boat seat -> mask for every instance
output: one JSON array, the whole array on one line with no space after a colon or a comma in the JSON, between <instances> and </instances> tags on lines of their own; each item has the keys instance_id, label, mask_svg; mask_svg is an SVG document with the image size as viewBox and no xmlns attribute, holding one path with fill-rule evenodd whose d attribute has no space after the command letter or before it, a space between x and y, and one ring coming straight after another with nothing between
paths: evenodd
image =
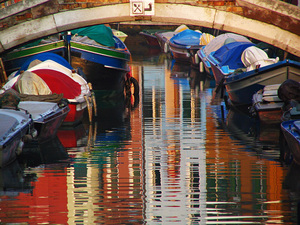
<instances>
[{"instance_id":1,"label":"boat seat","mask_svg":"<svg viewBox=\"0 0 300 225\"><path fill-rule=\"evenodd\" d=\"M277 92L277 90L270 90L268 91L264 91L263 94L262 99L263 101L274 102L281 102L282 100L278 97Z\"/></svg>"},{"instance_id":2,"label":"boat seat","mask_svg":"<svg viewBox=\"0 0 300 225\"><path fill-rule=\"evenodd\" d=\"M279 102L283 101L278 97L278 89L280 85L281 84L275 84L273 85L268 85L264 87L263 92L262 100L264 101L273 102Z\"/></svg>"},{"instance_id":3,"label":"boat seat","mask_svg":"<svg viewBox=\"0 0 300 225\"><path fill-rule=\"evenodd\" d=\"M275 84L271 85L267 85L264 87L264 91L272 90L276 90L277 91L281 84Z\"/></svg>"},{"instance_id":4,"label":"boat seat","mask_svg":"<svg viewBox=\"0 0 300 225\"><path fill-rule=\"evenodd\" d=\"M263 96L262 99L263 101L272 102L282 102L282 101L277 95L275 96Z\"/></svg>"}]
</instances>

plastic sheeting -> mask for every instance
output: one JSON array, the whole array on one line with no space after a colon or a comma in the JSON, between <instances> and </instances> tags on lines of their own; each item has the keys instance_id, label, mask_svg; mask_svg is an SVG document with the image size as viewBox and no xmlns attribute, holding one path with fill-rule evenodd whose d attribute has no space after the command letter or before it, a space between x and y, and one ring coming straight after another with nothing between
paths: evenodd
<instances>
[{"instance_id":1,"label":"plastic sheeting","mask_svg":"<svg viewBox=\"0 0 300 225\"><path fill-rule=\"evenodd\" d=\"M266 66L271 65L278 62L279 60L279 58L273 59L274 58L269 58L266 52L261 49L254 46L252 46L245 49L241 56L241 60L247 69L247 71L255 70L254 69Z\"/></svg>"}]
</instances>

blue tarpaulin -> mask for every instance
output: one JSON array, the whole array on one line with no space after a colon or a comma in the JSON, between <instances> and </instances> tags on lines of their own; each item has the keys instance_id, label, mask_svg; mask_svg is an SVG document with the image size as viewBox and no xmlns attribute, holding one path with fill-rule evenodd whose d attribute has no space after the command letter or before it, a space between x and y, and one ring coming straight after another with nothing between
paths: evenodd
<instances>
[{"instance_id":1,"label":"blue tarpaulin","mask_svg":"<svg viewBox=\"0 0 300 225\"><path fill-rule=\"evenodd\" d=\"M245 49L251 46L254 46L255 44L247 42L233 42L223 46L213 53L213 57L219 61L219 66L221 67L226 65L231 69L236 69L245 67L241 60L241 55Z\"/></svg>"},{"instance_id":2,"label":"blue tarpaulin","mask_svg":"<svg viewBox=\"0 0 300 225\"><path fill-rule=\"evenodd\" d=\"M172 42L179 45L199 45L200 43L200 37L203 35L200 32L188 29L185 30L177 34L170 39L170 42Z\"/></svg>"},{"instance_id":3,"label":"blue tarpaulin","mask_svg":"<svg viewBox=\"0 0 300 225\"><path fill-rule=\"evenodd\" d=\"M71 70L73 69L71 65L68 63L66 59L65 59L61 56L57 54L49 52L44 52L46 53L41 53L33 56L28 59L21 67L15 75L15 76L21 73L19 72L22 71L26 71L28 68L31 62L37 59L38 60L42 61L42 62L47 60L51 60L56 62L66 67Z\"/></svg>"}]
</instances>

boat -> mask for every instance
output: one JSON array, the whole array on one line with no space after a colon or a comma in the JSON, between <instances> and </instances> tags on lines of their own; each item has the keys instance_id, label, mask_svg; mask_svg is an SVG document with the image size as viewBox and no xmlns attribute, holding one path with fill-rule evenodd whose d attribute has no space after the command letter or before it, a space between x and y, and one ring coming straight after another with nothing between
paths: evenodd
<instances>
[{"instance_id":1,"label":"boat","mask_svg":"<svg viewBox=\"0 0 300 225\"><path fill-rule=\"evenodd\" d=\"M145 29L139 32L139 34L143 36L149 46L153 47L157 47L160 48L160 44L159 43L156 35L155 34L155 33L168 32L168 30L158 29Z\"/></svg>"},{"instance_id":2,"label":"boat","mask_svg":"<svg viewBox=\"0 0 300 225\"><path fill-rule=\"evenodd\" d=\"M299 118L300 120L300 103L295 100L286 101L282 100L279 96L280 91L285 86L283 85L288 85L288 82L284 82L280 84L267 85L262 89L256 92L253 96L252 101L252 105L250 108L250 112L253 116L258 117L261 122L265 124L279 124L283 121L288 120ZM300 84L297 92L300 94Z\"/></svg>"},{"instance_id":3,"label":"boat","mask_svg":"<svg viewBox=\"0 0 300 225\"><path fill-rule=\"evenodd\" d=\"M200 45L200 39L202 35L203 34L199 31L191 30L192 29L187 29L181 32L180 32L172 37L169 42L169 46L172 56L175 60L187 63L191 63L191 64L195 63L195 59L194 61L193 59L195 55L202 45Z\"/></svg>"},{"instance_id":4,"label":"boat","mask_svg":"<svg viewBox=\"0 0 300 225\"><path fill-rule=\"evenodd\" d=\"M278 96L277 92L279 87L282 84L275 84L273 85L268 85L254 94L252 100L252 105L250 109L250 113L255 117L258 117L261 122L263 123L274 124L282 122L283 111L284 103Z\"/></svg>"},{"instance_id":5,"label":"boat","mask_svg":"<svg viewBox=\"0 0 300 225\"><path fill-rule=\"evenodd\" d=\"M300 120L288 120L290 121L285 121L281 123L281 129L284 139L282 144L285 148L285 154L291 154L294 162L298 164L299 166L300 162Z\"/></svg>"},{"instance_id":6,"label":"boat","mask_svg":"<svg viewBox=\"0 0 300 225\"><path fill-rule=\"evenodd\" d=\"M2 168L6 166L15 161L17 157L22 151L24 144L25 139L27 135L31 135L31 131L33 125L33 121L29 113L27 113L24 111L18 110L11 108L0 108L0 128L1 126L0 133L0 167Z\"/></svg>"},{"instance_id":7,"label":"boat","mask_svg":"<svg viewBox=\"0 0 300 225\"><path fill-rule=\"evenodd\" d=\"M228 75L224 76L224 80L223 83L229 98L232 104L239 105L252 105L252 96L258 91L263 88L267 85L277 84L281 84L289 79L300 83L300 63L292 60L287 59L282 61L278 61L278 59L272 59L268 58L267 54L262 50L253 46L245 50L242 56L243 63L248 67L242 70L238 70ZM253 54L260 57L253 59L254 64L248 64L246 59L249 51L252 59Z\"/></svg>"},{"instance_id":8,"label":"boat","mask_svg":"<svg viewBox=\"0 0 300 225\"><path fill-rule=\"evenodd\" d=\"M200 71L202 72L205 70L207 74L211 77L213 77L213 73L211 68L210 63L207 59L211 52L215 52L217 50L225 44L229 42L235 41L240 42L251 42L249 39L241 35L236 34L232 33L226 33L219 35L214 38L208 43L202 47L197 51L197 56L199 57L199 61L202 62L199 66L200 66Z\"/></svg>"},{"instance_id":9,"label":"boat","mask_svg":"<svg viewBox=\"0 0 300 225\"><path fill-rule=\"evenodd\" d=\"M9 80L2 88L3 90L7 90L11 88L22 94L47 98L52 98L55 94L68 100L68 105L70 109L63 122L64 125L73 125L80 122L83 118L84 111L87 107L91 121L91 108L93 104L93 97L91 89L86 80L73 70L56 61L52 60L52 53L43 53L40 58L45 61L37 60L38 56L35 56L31 59L29 59L30 63L24 63L29 66L22 67L26 71L20 70L10 75ZM60 60L65 61L61 57Z\"/></svg>"},{"instance_id":10,"label":"boat","mask_svg":"<svg viewBox=\"0 0 300 225\"><path fill-rule=\"evenodd\" d=\"M120 39L113 35L111 28L101 24L93 26L77 29L71 31L72 36L70 42L70 46L71 64L73 68L82 68L83 73L86 77L87 82L89 82L93 85L93 89L97 90L108 91L108 96L115 97L119 97L123 92L127 73L131 71L128 63L130 60L131 55L125 44Z\"/></svg>"},{"instance_id":11,"label":"boat","mask_svg":"<svg viewBox=\"0 0 300 225\"><path fill-rule=\"evenodd\" d=\"M114 29L112 29L113 35L117 37L123 42L125 42L125 41L128 36L127 34L122 31Z\"/></svg>"},{"instance_id":12,"label":"boat","mask_svg":"<svg viewBox=\"0 0 300 225\"><path fill-rule=\"evenodd\" d=\"M244 68L245 67L241 59L241 56L245 49L251 46L254 46L254 44L250 42L237 42L233 40L233 42L230 42L224 45L217 50L213 52L210 53L207 58L210 64L216 84L217 85L221 84L225 76L227 76L234 72L235 72L236 69Z\"/></svg>"},{"instance_id":13,"label":"boat","mask_svg":"<svg viewBox=\"0 0 300 225\"><path fill-rule=\"evenodd\" d=\"M118 94L123 91L125 77L129 70L128 62L130 61L131 54L124 43L117 37L113 35L113 32L110 27L109 27L102 24L73 30L68 32L54 35L41 39L8 52L2 56L7 75L17 70L31 57L40 53L49 52L57 54L65 58L71 64L72 68L78 69L79 68L85 76L86 80L92 84L94 89L108 91L110 95L113 93Z\"/></svg>"},{"instance_id":14,"label":"boat","mask_svg":"<svg viewBox=\"0 0 300 225\"><path fill-rule=\"evenodd\" d=\"M34 123L34 127L37 131L37 139L40 143L51 140L56 137L58 129L60 128L63 122L70 110L67 102L61 102L57 103L55 102L33 101L20 101L18 107L18 108L26 111L30 114L32 118Z\"/></svg>"},{"instance_id":15,"label":"boat","mask_svg":"<svg viewBox=\"0 0 300 225\"><path fill-rule=\"evenodd\" d=\"M16 49L13 49L2 55L1 55L6 73L9 74L13 73L18 70L31 58L39 54L44 53L54 53L66 59L67 57L66 45L65 40L66 40L65 35L55 34L26 44Z\"/></svg>"},{"instance_id":16,"label":"boat","mask_svg":"<svg viewBox=\"0 0 300 225\"><path fill-rule=\"evenodd\" d=\"M159 32L157 32L154 34L157 38L157 40L160 46L162 51L165 53L170 53L170 49L169 44L171 38L175 35L182 31L183 31L190 28L183 24L178 27L173 31Z\"/></svg>"}]
</instances>

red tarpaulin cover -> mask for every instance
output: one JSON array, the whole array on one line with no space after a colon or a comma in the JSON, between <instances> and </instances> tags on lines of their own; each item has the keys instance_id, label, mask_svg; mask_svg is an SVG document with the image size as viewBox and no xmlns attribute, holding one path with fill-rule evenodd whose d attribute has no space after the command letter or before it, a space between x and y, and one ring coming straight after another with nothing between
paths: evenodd
<instances>
[{"instance_id":1,"label":"red tarpaulin cover","mask_svg":"<svg viewBox=\"0 0 300 225\"><path fill-rule=\"evenodd\" d=\"M44 80L47 84L53 93L57 93L58 94L62 93L64 94L64 98L71 99L75 98L81 94L81 85L68 76L60 72L54 70L48 69L38 69L38 70L31 71L36 74Z\"/></svg>"}]
</instances>

